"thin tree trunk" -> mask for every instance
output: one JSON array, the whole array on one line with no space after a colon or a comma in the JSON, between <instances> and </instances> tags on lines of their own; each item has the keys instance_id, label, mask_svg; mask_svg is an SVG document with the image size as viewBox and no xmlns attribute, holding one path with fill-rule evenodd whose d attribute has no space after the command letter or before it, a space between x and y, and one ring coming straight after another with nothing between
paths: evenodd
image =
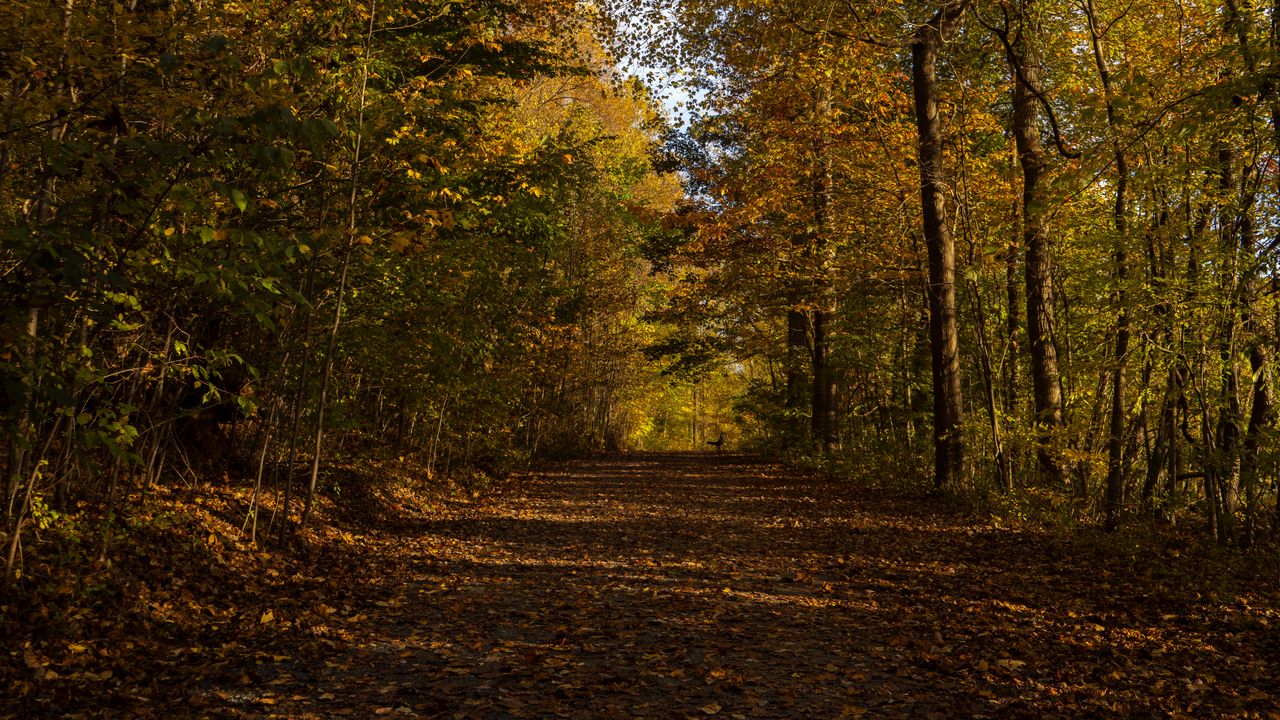
<instances>
[{"instance_id":1,"label":"thin tree trunk","mask_svg":"<svg viewBox=\"0 0 1280 720\"><path fill-rule=\"evenodd\" d=\"M914 352L912 344L916 327L912 320L912 304L908 295L908 284L902 283L900 287L901 317L899 356L902 360L898 368L902 373L901 386L903 414L905 420L903 425L904 437L904 446L909 454L913 454L916 442L915 414L913 410L914 398L912 385L914 363L912 359Z\"/></svg>"},{"instance_id":2,"label":"thin tree trunk","mask_svg":"<svg viewBox=\"0 0 1280 720\"><path fill-rule=\"evenodd\" d=\"M1021 330L1023 314L1021 299L1023 288L1018 260L1022 255L1020 239L1010 239L1005 258L1005 292L1006 306L1005 329L1006 357L1004 365L1005 391L1004 399L1006 415L1011 418L1020 417L1019 405L1020 395L1018 386L1021 375L1021 351L1023 334ZM1010 211L1012 224L1017 227L1021 221L1020 199L1014 201ZM1011 171L1009 181L1011 194L1019 194L1018 183L1015 173ZM1011 147L1010 167L1015 170L1017 165L1016 140Z\"/></svg>"},{"instance_id":3,"label":"thin tree trunk","mask_svg":"<svg viewBox=\"0 0 1280 720\"><path fill-rule=\"evenodd\" d=\"M266 421L256 471L254 488L246 518L250 536L250 543L256 546L261 492L267 454L274 436L275 424L277 413L277 403L273 401L271 410Z\"/></svg>"},{"instance_id":4,"label":"thin tree trunk","mask_svg":"<svg viewBox=\"0 0 1280 720\"><path fill-rule=\"evenodd\" d=\"M301 343L302 347L302 361L299 373L299 383L294 400L288 442L288 451L283 486L283 498L278 507L282 520L279 535L282 540L289 527L294 475L296 471L298 440L302 414L310 378L311 353L308 347L313 314L310 308L304 308L306 314L303 323ZM307 274L306 287L306 296L314 300L314 277L318 259L314 255ZM274 512L268 525L269 529L276 519Z\"/></svg>"},{"instance_id":5,"label":"thin tree trunk","mask_svg":"<svg viewBox=\"0 0 1280 720\"><path fill-rule=\"evenodd\" d=\"M1220 544L1231 545L1236 543L1236 513L1239 497L1240 478L1242 406L1240 399L1241 378L1236 362L1244 304L1241 300L1243 277L1241 250L1249 244L1246 240L1248 207L1241 197L1241 203L1222 204L1219 209L1221 225L1219 276L1219 295L1225 303L1221 328L1218 334L1216 350L1220 364L1220 402L1217 421L1212 429L1214 452L1206 467L1206 492L1210 495L1213 526ZM1237 192L1234 169L1235 154L1224 141L1219 147L1219 189L1225 198Z\"/></svg>"},{"instance_id":6,"label":"thin tree trunk","mask_svg":"<svg viewBox=\"0 0 1280 720\"><path fill-rule=\"evenodd\" d=\"M22 362L23 382L27 396L26 401L17 419L14 437L23 439L11 443L6 493L7 499L7 520L15 521L14 506L21 479L25 474L26 448L36 444L35 410L36 390L40 380L36 370L38 339L41 310L34 297L26 312L25 333ZM69 52L75 0L64 0L62 10L62 53L60 61L63 78L62 90L69 104L75 102L77 93L71 79ZM42 175L31 216L43 228L53 219L56 179L53 170L46 167ZM69 125L64 122L55 125L49 132L50 142L57 143L64 139Z\"/></svg>"},{"instance_id":7,"label":"thin tree trunk","mask_svg":"<svg viewBox=\"0 0 1280 720\"><path fill-rule=\"evenodd\" d=\"M51 430L46 437L45 442L35 463L35 468L27 479L21 504L18 508L9 537L9 543L5 557L5 568L3 585L7 586L16 579L17 566L21 549L22 527L31 510L35 484L39 480L42 463L65 418L60 415L55 422Z\"/></svg>"},{"instance_id":8,"label":"thin tree trunk","mask_svg":"<svg viewBox=\"0 0 1280 720\"><path fill-rule=\"evenodd\" d=\"M348 242L341 261L333 320L330 329L318 403L312 464L300 529L305 529L313 512L314 498L323 451L324 421L338 337L341 325L343 307L351 259L355 246L358 217L357 202L365 110L369 73L369 65L375 20L377 15L377 0L371 3L362 62L362 78L359 92L355 142L352 155L348 231Z\"/></svg>"},{"instance_id":9,"label":"thin tree trunk","mask_svg":"<svg viewBox=\"0 0 1280 720\"><path fill-rule=\"evenodd\" d=\"M1105 529L1111 531L1116 529L1123 506L1125 485L1123 456L1125 421L1125 378L1124 371L1130 339L1130 325L1127 304L1126 287L1128 268L1127 262L1128 222L1126 194L1129 180L1128 162L1124 147L1120 139L1110 71L1106 59L1098 20L1093 0L1086 0L1086 10L1095 64L1103 90L1108 127L1111 135L1116 178L1112 218L1116 236L1114 254L1116 284L1115 297L1118 309L1115 331L1114 365L1111 371L1111 403L1108 436L1108 471L1104 495Z\"/></svg>"},{"instance_id":10,"label":"thin tree trunk","mask_svg":"<svg viewBox=\"0 0 1280 720\"><path fill-rule=\"evenodd\" d=\"M812 430L814 440L824 454L829 453L836 441L835 436L836 419L835 414L833 373L830 364L828 314L822 310L815 310L812 315L814 348L813 357Z\"/></svg>"},{"instance_id":11,"label":"thin tree trunk","mask_svg":"<svg viewBox=\"0 0 1280 720\"><path fill-rule=\"evenodd\" d=\"M1160 414L1146 472L1146 478L1141 491L1142 508L1144 512L1156 511L1155 493L1158 488L1164 488L1166 494L1165 503L1172 502L1173 486L1176 470L1174 460L1177 450L1177 436L1176 415L1180 385L1178 378L1178 367L1175 359L1168 371L1165 392L1161 402Z\"/></svg>"},{"instance_id":12,"label":"thin tree trunk","mask_svg":"<svg viewBox=\"0 0 1280 720\"><path fill-rule=\"evenodd\" d=\"M992 435L992 446L996 468L995 485L1000 492L1007 494L1013 492L1013 472L1004 445L996 393L996 380L994 372L990 344L986 334L986 317L981 293L976 281L971 281L970 285L974 300L975 323L983 378L984 398L988 414L990 428Z\"/></svg>"},{"instance_id":13,"label":"thin tree trunk","mask_svg":"<svg viewBox=\"0 0 1280 720\"><path fill-rule=\"evenodd\" d=\"M816 306L812 314L813 332L813 345L812 436L823 454L828 454L837 441L834 374L830 364L830 324L835 311L831 283L831 254L834 248L827 238L831 184L832 183L828 142L824 139L816 142L811 192L812 214L811 247L816 263L814 271ZM824 95L816 105L821 126L825 126L830 112L830 101Z\"/></svg>"},{"instance_id":14,"label":"thin tree trunk","mask_svg":"<svg viewBox=\"0 0 1280 720\"><path fill-rule=\"evenodd\" d=\"M804 367L809 364L806 358L808 354L808 319L802 310L794 309L787 312L787 346L788 352L787 385L787 408L801 408L805 402L805 374Z\"/></svg>"},{"instance_id":15,"label":"thin tree trunk","mask_svg":"<svg viewBox=\"0 0 1280 720\"><path fill-rule=\"evenodd\" d=\"M1251 545L1256 539L1256 518L1260 484L1260 461L1259 456L1262 444L1261 436L1273 423L1272 381L1270 364L1271 354L1267 345L1260 341L1255 341L1250 351L1250 365L1253 379L1251 412L1245 435L1241 467L1241 484L1246 500L1246 525L1244 542Z\"/></svg>"},{"instance_id":16,"label":"thin tree trunk","mask_svg":"<svg viewBox=\"0 0 1280 720\"><path fill-rule=\"evenodd\" d=\"M11 442L6 493L7 523L16 533L18 513L15 509L22 478L24 474L26 455L24 449L35 441L35 424L33 420L37 379L36 369L38 332L40 312L38 307L28 308L25 332L23 358L24 367L23 371L27 397L17 423L15 438L26 438L26 442L16 441Z\"/></svg>"}]
</instances>

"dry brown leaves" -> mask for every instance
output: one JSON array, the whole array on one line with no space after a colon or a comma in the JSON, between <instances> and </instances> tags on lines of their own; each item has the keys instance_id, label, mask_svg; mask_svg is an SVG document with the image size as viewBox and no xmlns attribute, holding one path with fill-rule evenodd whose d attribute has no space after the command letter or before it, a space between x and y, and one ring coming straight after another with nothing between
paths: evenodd
<instances>
[{"instance_id":1,"label":"dry brown leaves","mask_svg":"<svg viewBox=\"0 0 1280 720\"><path fill-rule=\"evenodd\" d=\"M439 505L407 521L334 530L302 557L251 552L209 531L211 519L140 540L128 596L87 604L77 589L41 608L9 606L23 626L11 633L2 713L12 717L383 717L499 718L766 717L1280 717L1280 617L1273 585L1232 584L1187 553L1010 530L738 457L668 455L619 457L567 465L526 480L489 502Z\"/></svg>"}]
</instances>

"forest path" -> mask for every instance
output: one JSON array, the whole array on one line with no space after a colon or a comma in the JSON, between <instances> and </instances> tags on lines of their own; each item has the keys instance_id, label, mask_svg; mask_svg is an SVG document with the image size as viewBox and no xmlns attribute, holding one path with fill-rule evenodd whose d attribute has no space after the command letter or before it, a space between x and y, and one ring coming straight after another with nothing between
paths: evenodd
<instances>
[{"instance_id":1,"label":"forest path","mask_svg":"<svg viewBox=\"0 0 1280 720\"><path fill-rule=\"evenodd\" d=\"M216 717L643 718L1021 717L1274 715L1280 655L1275 633L1247 609L1195 601L1192 590L1152 575L1137 559L1111 564L1043 536L995 528L741 457L687 454L621 456L565 464L484 503L459 507L441 519L410 524L372 540L361 577L332 590L337 629L316 628L313 642L282 638L274 659L260 660L238 681L209 689L201 713Z\"/></svg>"}]
</instances>

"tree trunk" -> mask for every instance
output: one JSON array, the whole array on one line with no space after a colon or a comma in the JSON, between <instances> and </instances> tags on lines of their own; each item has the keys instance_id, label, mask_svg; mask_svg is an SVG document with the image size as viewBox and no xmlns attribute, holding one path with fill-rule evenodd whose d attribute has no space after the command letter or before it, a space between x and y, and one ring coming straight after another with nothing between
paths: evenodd
<instances>
[{"instance_id":1,"label":"tree trunk","mask_svg":"<svg viewBox=\"0 0 1280 720\"><path fill-rule=\"evenodd\" d=\"M814 342L813 365L812 433L814 439L824 453L828 453L836 443L836 421L834 388L834 377L829 359L828 314L822 310L815 310L813 314L813 332Z\"/></svg>"},{"instance_id":2,"label":"tree trunk","mask_svg":"<svg viewBox=\"0 0 1280 720\"><path fill-rule=\"evenodd\" d=\"M1175 460L1178 448L1177 429L1177 409L1181 391L1178 365L1176 359L1168 371L1164 396L1162 400L1159 418L1147 468L1146 477L1141 492L1142 510L1147 513L1157 510L1155 496L1157 489L1164 488L1166 496L1164 502L1170 504L1173 500L1177 472Z\"/></svg>"},{"instance_id":3,"label":"tree trunk","mask_svg":"<svg viewBox=\"0 0 1280 720\"><path fill-rule=\"evenodd\" d=\"M348 242L341 261L338 287L333 320L330 330L318 404L312 465L300 528L304 530L310 519L314 505L314 497L321 460L324 429L324 418L341 320L350 263L355 247L358 214L357 201L367 87L370 73L369 62L371 52L375 19L377 15L377 0L370 5L368 26L363 50L362 79L359 92L355 142L353 150L351 168L348 228Z\"/></svg>"},{"instance_id":4,"label":"tree trunk","mask_svg":"<svg viewBox=\"0 0 1280 720\"><path fill-rule=\"evenodd\" d=\"M1006 357L1004 371L1004 382L1005 386L1004 405L1006 413L1011 417L1019 417L1019 397L1018 384L1021 373L1020 367L1021 331L1022 319L1021 299L1022 285L1019 280L1018 260L1020 243L1011 243L1011 247L1005 259L1006 267L1005 289L1006 293Z\"/></svg>"},{"instance_id":5,"label":"tree trunk","mask_svg":"<svg viewBox=\"0 0 1280 720\"><path fill-rule=\"evenodd\" d=\"M1250 350L1250 365L1253 379L1251 412L1245 435L1241 465L1241 486L1246 498L1246 514L1245 543L1250 545L1256 540L1256 528L1257 504L1260 488L1259 456L1262 443L1261 435L1272 426L1273 418L1272 380L1270 367L1271 353L1266 344L1260 340L1256 340Z\"/></svg>"},{"instance_id":6,"label":"tree trunk","mask_svg":"<svg viewBox=\"0 0 1280 720\"><path fill-rule=\"evenodd\" d=\"M1111 403L1108 436L1108 471L1104 495L1105 529L1112 532L1119 525L1119 516L1123 508L1125 485L1123 456L1125 421L1125 378L1124 371L1130 340L1130 328L1125 285L1128 273L1127 252L1128 219L1126 194L1129 180L1128 164L1124 146L1120 140L1110 72L1107 64L1094 2L1086 0L1086 11L1095 63L1104 94L1108 128L1111 134L1116 180L1112 219L1116 236L1114 254L1116 285L1115 296L1118 312L1115 329L1115 344L1114 365L1111 371Z\"/></svg>"},{"instance_id":7,"label":"tree trunk","mask_svg":"<svg viewBox=\"0 0 1280 720\"><path fill-rule=\"evenodd\" d=\"M1065 423L1057 345L1054 334L1054 294L1050 245L1044 226L1046 203L1041 177L1047 165L1038 127L1038 108L1035 87L1039 79L1038 61L1030 37L1037 30L1029 16L1029 8L1024 8L1021 31L1009 48L1009 60L1014 69L1014 79L1012 123L1018 159L1023 171L1022 205L1023 221L1023 242L1026 253L1025 266L1027 329L1035 415L1038 433L1038 464L1043 478L1052 485L1061 486L1067 477L1057 448Z\"/></svg>"},{"instance_id":8,"label":"tree trunk","mask_svg":"<svg viewBox=\"0 0 1280 720\"><path fill-rule=\"evenodd\" d=\"M806 314L801 310L792 308L787 314L787 327L786 406L788 410L794 412L805 405L805 387L806 383L805 369L808 364L808 334Z\"/></svg>"},{"instance_id":9,"label":"tree trunk","mask_svg":"<svg viewBox=\"0 0 1280 720\"><path fill-rule=\"evenodd\" d=\"M826 235L828 228L827 220L831 182L828 149L824 142L818 142L815 151L815 164L812 182L812 219L811 246L816 262L814 274L816 306L812 314L813 340L812 437L824 454L828 453L837 442L834 375L829 361L830 349L830 323L834 307L831 285L831 246ZM829 104L824 97L818 104L819 119L826 120Z\"/></svg>"},{"instance_id":10,"label":"tree trunk","mask_svg":"<svg viewBox=\"0 0 1280 720\"><path fill-rule=\"evenodd\" d=\"M992 355L989 341L986 334L986 315L981 293L976 281L971 281L971 289L974 299L974 306L976 330L983 381L984 396L992 438L992 445L996 467L995 484L1000 493L1008 494L1013 491L1013 472L1004 445L996 394L996 380L993 369Z\"/></svg>"},{"instance_id":11,"label":"tree trunk","mask_svg":"<svg viewBox=\"0 0 1280 720\"><path fill-rule=\"evenodd\" d=\"M785 442L789 448L797 448L805 445L810 431L803 419L804 410L810 403L809 393L812 385L809 376L814 366L809 345L809 313L802 308L802 299L796 281L792 280L789 292L790 308L787 313L786 358L786 390L784 420L786 431ZM797 256L803 246L803 240L798 236L793 239L793 256Z\"/></svg>"},{"instance_id":12,"label":"tree trunk","mask_svg":"<svg viewBox=\"0 0 1280 720\"><path fill-rule=\"evenodd\" d=\"M305 313L301 334L302 358L297 389L294 398L287 445L288 449L283 487L283 496L268 525L268 532L275 523L276 511L280 513L281 521L279 536L282 540L289 527L292 502L294 476L296 471L299 431L309 383L311 355L309 346L313 314L307 303L301 307ZM314 277L318 259L314 255L307 273L305 296L314 301ZM277 498L279 499L279 488L277 488Z\"/></svg>"},{"instance_id":13,"label":"tree trunk","mask_svg":"<svg viewBox=\"0 0 1280 720\"><path fill-rule=\"evenodd\" d=\"M916 31L912 45L912 79L915 117L919 140L918 155L921 183L922 221L929 262L929 278L926 290L929 318L933 394L935 462L934 486L940 488L955 484L962 473L964 460L963 405L955 294L955 257L954 240L947 222L944 195L946 177L943 161L942 131L938 108L936 63L945 32L957 23L967 3L955 3L943 7L931 20Z\"/></svg>"},{"instance_id":14,"label":"tree trunk","mask_svg":"<svg viewBox=\"0 0 1280 720\"><path fill-rule=\"evenodd\" d=\"M1241 430L1243 410L1240 398L1241 380L1235 357L1239 351L1240 333L1247 302L1241 299L1248 282L1244 277L1242 250L1251 246L1250 203L1243 195L1243 187L1236 188L1234 168L1235 154L1224 141L1219 148L1219 188L1224 199L1240 192L1237 203L1223 204L1219 207L1221 229L1219 275L1219 295L1225 303L1222 325L1217 338L1217 353L1221 368L1220 402L1217 421L1213 428L1214 452L1206 467L1206 492L1210 494L1210 507L1215 516L1212 523L1220 544L1231 545L1236 543L1236 515L1239 499L1241 462Z\"/></svg>"}]
</instances>

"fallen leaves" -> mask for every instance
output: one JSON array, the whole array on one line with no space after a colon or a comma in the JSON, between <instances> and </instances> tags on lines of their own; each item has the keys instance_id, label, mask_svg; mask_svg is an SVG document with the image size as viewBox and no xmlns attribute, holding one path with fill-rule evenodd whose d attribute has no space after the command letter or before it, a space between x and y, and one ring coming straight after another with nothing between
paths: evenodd
<instances>
[{"instance_id":1,"label":"fallen leaves","mask_svg":"<svg viewBox=\"0 0 1280 720\"><path fill-rule=\"evenodd\" d=\"M219 707L242 717L794 717L913 717L1086 715L1258 716L1277 712L1276 603L1265 595L1212 595L1193 578L1092 570L1126 560L1099 555L1086 545L1044 552L1043 539L1027 531L993 530L974 522L866 495L767 465L711 463L695 456L621 458L566 466L480 507L468 503L398 526L366 525L333 533L307 562L206 541L234 535L211 511L170 558L185 563L168 566L141 554L136 590L108 613L104 604L56 634L11 644L4 711L37 718L66 710L105 718L123 706L139 717L159 717L172 701L208 714ZM210 553L221 561L192 562Z\"/></svg>"}]
</instances>

